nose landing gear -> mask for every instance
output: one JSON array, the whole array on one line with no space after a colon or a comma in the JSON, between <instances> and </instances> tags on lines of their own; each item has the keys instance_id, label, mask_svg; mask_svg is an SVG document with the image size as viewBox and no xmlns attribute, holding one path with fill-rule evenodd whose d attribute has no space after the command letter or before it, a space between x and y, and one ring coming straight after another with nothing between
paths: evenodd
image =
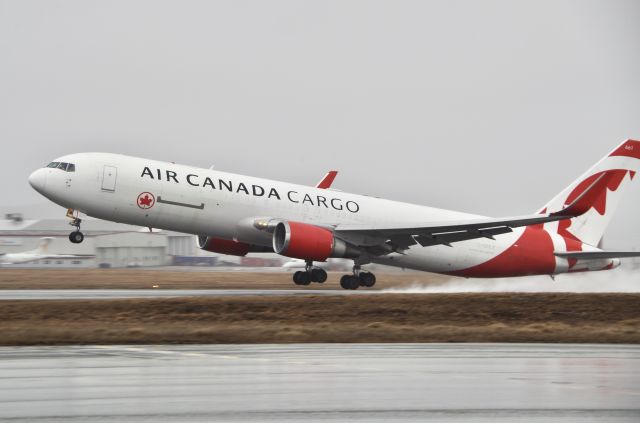
<instances>
[{"instance_id":1,"label":"nose landing gear","mask_svg":"<svg viewBox=\"0 0 640 423\"><path fill-rule=\"evenodd\" d=\"M306 261L305 271L299 271L295 272L293 276L293 280L296 285L308 285L312 282L323 283L327 280L327 272L323 269L317 267L313 267L313 261Z\"/></svg>"},{"instance_id":2,"label":"nose landing gear","mask_svg":"<svg viewBox=\"0 0 640 423\"><path fill-rule=\"evenodd\" d=\"M69 235L69 240L73 243L82 243L84 239L84 234L78 230L78 231L71 232Z\"/></svg>"},{"instance_id":3,"label":"nose landing gear","mask_svg":"<svg viewBox=\"0 0 640 423\"><path fill-rule=\"evenodd\" d=\"M73 219L69 223L70 225L75 227L77 229L69 234L69 238L70 242L77 244L83 242L84 238L84 234L80 230L82 220L78 217L78 213L72 209L68 209L67 212L66 217Z\"/></svg>"}]
</instances>

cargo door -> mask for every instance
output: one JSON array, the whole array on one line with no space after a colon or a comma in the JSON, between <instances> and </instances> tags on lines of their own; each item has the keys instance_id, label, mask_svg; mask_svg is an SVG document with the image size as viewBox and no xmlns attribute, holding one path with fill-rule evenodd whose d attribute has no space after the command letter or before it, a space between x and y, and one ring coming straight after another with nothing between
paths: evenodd
<instances>
[{"instance_id":1,"label":"cargo door","mask_svg":"<svg viewBox=\"0 0 640 423\"><path fill-rule=\"evenodd\" d=\"M115 192L117 175L117 168L113 166L105 165L103 169L102 187L102 191Z\"/></svg>"}]
</instances>

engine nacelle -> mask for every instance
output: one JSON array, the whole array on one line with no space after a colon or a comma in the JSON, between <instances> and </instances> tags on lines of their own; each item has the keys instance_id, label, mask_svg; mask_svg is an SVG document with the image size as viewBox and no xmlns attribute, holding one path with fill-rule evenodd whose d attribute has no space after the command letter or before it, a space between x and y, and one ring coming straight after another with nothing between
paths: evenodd
<instances>
[{"instance_id":1,"label":"engine nacelle","mask_svg":"<svg viewBox=\"0 0 640 423\"><path fill-rule=\"evenodd\" d=\"M229 255L240 256L244 256L250 252L273 252L269 247L258 246L226 239L217 238L201 235L197 237L197 244L199 248L206 251Z\"/></svg>"},{"instance_id":2,"label":"engine nacelle","mask_svg":"<svg viewBox=\"0 0 640 423\"><path fill-rule=\"evenodd\" d=\"M328 257L341 258L354 258L360 256L360 251L356 248L348 244L343 240L335 238L333 232L327 229L313 225L297 222L280 222L276 225L273 236L273 249L276 253L293 258L316 261L326 261Z\"/></svg>"}]
</instances>

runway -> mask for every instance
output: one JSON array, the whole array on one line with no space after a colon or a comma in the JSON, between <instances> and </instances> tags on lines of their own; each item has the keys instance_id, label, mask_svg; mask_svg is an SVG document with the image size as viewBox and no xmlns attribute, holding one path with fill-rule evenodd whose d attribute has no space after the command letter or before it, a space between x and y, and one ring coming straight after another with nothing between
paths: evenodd
<instances>
[{"instance_id":1,"label":"runway","mask_svg":"<svg viewBox=\"0 0 640 423\"><path fill-rule=\"evenodd\" d=\"M512 344L309 344L295 345L21 347L0 347L0 420L21 421L131 421L135 422L282 421L318 422L355 420L368 421L456 421L487 422L500 421L575 422L579 421L636 422L640 420L640 346Z\"/></svg>"},{"instance_id":2,"label":"runway","mask_svg":"<svg viewBox=\"0 0 640 423\"><path fill-rule=\"evenodd\" d=\"M28 290L0 290L0 300L43 300L66 299L81 299L85 300L102 299L158 298L189 297L272 296L342 295L361 295L382 293L382 291L367 290L363 289L355 291L340 289L333 290L295 289L288 290L284 289L186 289L87 289L80 290L70 289L54 289Z\"/></svg>"}]
</instances>

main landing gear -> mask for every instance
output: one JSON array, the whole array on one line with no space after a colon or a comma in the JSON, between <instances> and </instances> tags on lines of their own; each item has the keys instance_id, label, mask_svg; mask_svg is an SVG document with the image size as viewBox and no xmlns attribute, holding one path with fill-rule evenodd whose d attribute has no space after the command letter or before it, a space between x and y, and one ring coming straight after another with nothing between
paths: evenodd
<instances>
[{"instance_id":1,"label":"main landing gear","mask_svg":"<svg viewBox=\"0 0 640 423\"><path fill-rule=\"evenodd\" d=\"M69 234L69 241L75 244L82 243L84 239L84 234L80 230L82 220L78 217L78 213L72 209L68 209L66 216L73 220L69 224L77 229Z\"/></svg>"},{"instance_id":2,"label":"main landing gear","mask_svg":"<svg viewBox=\"0 0 640 423\"><path fill-rule=\"evenodd\" d=\"M356 264L353 268L353 275L346 275L342 276L340 280L340 284L343 289L354 290L361 286L366 287L373 287L376 282L376 278L374 274L370 272L361 271L360 265Z\"/></svg>"},{"instance_id":3,"label":"main landing gear","mask_svg":"<svg viewBox=\"0 0 640 423\"><path fill-rule=\"evenodd\" d=\"M376 278L374 274L366 271L362 271L359 264L355 264L353 268L353 274L345 275L341 277L340 284L343 289L355 290L362 286L363 287L373 287L376 282ZM293 280L296 285L301 285L306 286L313 282L324 283L327 279L327 272L321 268L313 267L312 261L306 261L305 271L298 271L294 273Z\"/></svg>"},{"instance_id":4,"label":"main landing gear","mask_svg":"<svg viewBox=\"0 0 640 423\"><path fill-rule=\"evenodd\" d=\"M323 283L327 280L327 273L324 269L313 267L312 261L306 261L305 271L296 271L293 276L293 280L296 285L308 285L312 282Z\"/></svg>"}]
</instances>

